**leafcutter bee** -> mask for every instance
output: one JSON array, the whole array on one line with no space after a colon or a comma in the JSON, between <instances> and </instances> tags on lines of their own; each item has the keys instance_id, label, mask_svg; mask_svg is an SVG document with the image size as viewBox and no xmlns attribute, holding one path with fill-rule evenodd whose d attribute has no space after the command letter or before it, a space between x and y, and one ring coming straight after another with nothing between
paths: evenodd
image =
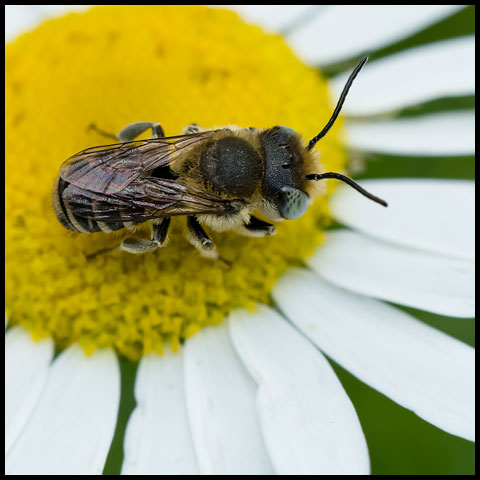
<instances>
[{"instance_id":1,"label":"leafcutter bee","mask_svg":"<svg viewBox=\"0 0 480 480\"><path fill-rule=\"evenodd\" d=\"M150 222L152 227L151 240L127 237L118 248L136 254L148 252L165 245L171 216L187 216L188 240L205 256L219 258L214 245L201 225L205 225L217 231L234 230L241 234L252 236L272 235L275 231L275 226L253 215L256 211L273 222L285 219L295 219L303 215L314 197L323 193L316 181L333 178L345 182L373 201L385 206L386 202L366 191L352 180L338 173L325 172L319 160L319 153L313 147L329 130L337 118L352 82L367 60L366 56L350 75L330 120L318 135L306 143L300 135L290 128L282 126L270 128L240 128L235 126L206 130L195 124L185 127L181 135L166 138L160 125L153 122L137 122L129 125L113 137L120 143L90 148L75 155L62 164L53 192L53 203L58 220L66 228L79 233L110 232L124 228L133 229L139 224ZM134 141L134 139L149 128L153 131L150 139Z\"/></svg>"}]
</instances>

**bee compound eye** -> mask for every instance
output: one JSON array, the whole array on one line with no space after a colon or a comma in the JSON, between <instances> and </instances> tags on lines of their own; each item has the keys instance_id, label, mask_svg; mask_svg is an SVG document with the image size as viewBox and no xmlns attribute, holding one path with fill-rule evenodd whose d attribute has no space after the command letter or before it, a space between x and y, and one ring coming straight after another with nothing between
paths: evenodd
<instances>
[{"instance_id":1,"label":"bee compound eye","mask_svg":"<svg viewBox=\"0 0 480 480\"><path fill-rule=\"evenodd\" d=\"M309 201L308 195L304 192L294 187L288 186L281 187L280 196L280 201L278 207L281 216L286 219L295 219L300 217L304 214L308 207Z\"/></svg>"},{"instance_id":2,"label":"bee compound eye","mask_svg":"<svg viewBox=\"0 0 480 480\"><path fill-rule=\"evenodd\" d=\"M291 135L295 135L297 134L296 131L289 127L283 126L278 126L279 129L285 133Z\"/></svg>"}]
</instances>

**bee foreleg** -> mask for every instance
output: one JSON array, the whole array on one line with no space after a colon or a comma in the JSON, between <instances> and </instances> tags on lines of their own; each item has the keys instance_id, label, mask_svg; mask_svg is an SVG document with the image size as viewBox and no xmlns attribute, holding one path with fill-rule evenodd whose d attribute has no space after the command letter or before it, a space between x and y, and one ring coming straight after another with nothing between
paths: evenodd
<instances>
[{"instance_id":1,"label":"bee foreleg","mask_svg":"<svg viewBox=\"0 0 480 480\"><path fill-rule=\"evenodd\" d=\"M156 138L165 137L164 132L160 124L156 122L151 122L141 121L132 123L123 128L116 136L120 142L126 142L134 140L138 136L151 127L152 133L151 138Z\"/></svg>"},{"instance_id":2,"label":"bee foreleg","mask_svg":"<svg viewBox=\"0 0 480 480\"><path fill-rule=\"evenodd\" d=\"M236 228L236 231L241 234L247 236L255 237L259 237L273 235L276 231L275 226L269 223L263 221L251 215L249 222L242 225Z\"/></svg>"},{"instance_id":3,"label":"bee foreleg","mask_svg":"<svg viewBox=\"0 0 480 480\"><path fill-rule=\"evenodd\" d=\"M208 236L200 224L195 216L188 216L187 220L188 232L187 239L193 246L199 250L202 255L206 257L216 259L220 257L216 251L215 246L213 242Z\"/></svg>"}]
</instances>

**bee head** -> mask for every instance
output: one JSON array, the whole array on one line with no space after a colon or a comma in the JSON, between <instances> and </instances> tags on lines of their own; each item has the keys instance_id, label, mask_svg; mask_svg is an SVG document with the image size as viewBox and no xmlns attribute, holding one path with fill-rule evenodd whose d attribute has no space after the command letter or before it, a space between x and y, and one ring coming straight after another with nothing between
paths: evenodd
<instances>
[{"instance_id":1,"label":"bee head","mask_svg":"<svg viewBox=\"0 0 480 480\"><path fill-rule=\"evenodd\" d=\"M265 154L265 173L262 186L262 195L264 199L275 210L275 216L285 219L296 219L303 215L307 209L310 201L309 196L305 193L304 188L306 181L303 156L304 144L300 136L291 127L277 126L263 132L260 137Z\"/></svg>"},{"instance_id":2,"label":"bee head","mask_svg":"<svg viewBox=\"0 0 480 480\"><path fill-rule=\"evenodd\" d=\"M354 188L368 198L382 205L387 206L385 201L371 194L349 178L334 172L306 174L304 161L319 140L324 137L333 125L339 114L349 90L355 78L368 59L368 57L364 57L353 71L346 83L336 107L330 119L320 133L309 141L307 146L301 137L293 129L283 126L277 126L264 131L261 135L261 141L264 149L265 167L265 173L262 186L262 193L264 200L269 206L269 216L286 219L295 219L301 217L307 209L311 201L306 191L307 182L328 179L335 179L343 181Z\"/></svg>"},{"instance_id":3,"label":"bee head","mask_svg":"<svg viewBox=\"0 0 480 480\"><path fill-rule=\"evenodd\" d=\"M306 147L301 138L295 131L287 127L275 127L264 132L263 143L265 149L266 167L264 182L264 197L272 202L281 217L287 219L293 219L298 218L304 214L310 202L310 198L306 192L306 182L328 179L337 179L346 183L368 198L386 207L386 202L368 192L350 178L335 172L305 174L304 165L304 159L320 139L324 137L337 119L349 90L356 76L367 61L369 57L364 57L357 66L347 80L336 107L330 119L320 133L309 141Z\"/></svg>"}]
</instances>

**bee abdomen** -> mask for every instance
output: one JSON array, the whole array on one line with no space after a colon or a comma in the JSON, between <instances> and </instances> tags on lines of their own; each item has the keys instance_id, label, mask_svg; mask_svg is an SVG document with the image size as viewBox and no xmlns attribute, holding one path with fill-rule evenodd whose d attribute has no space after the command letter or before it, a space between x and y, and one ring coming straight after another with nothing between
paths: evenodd
<instances>
[{"instance_id":1,"label":"bee abdomen","mask_svg":"<svg viewBox=\"0 0 480 480\"><path fill-rule=\"evenodd\" d=\"M68 182L64 181L61 177L57 177L53 190L52 195L53 205L56 216L60 223L66 228L73 231L77 232L81 231L76 228L76 226L72 222L69 217L68 209L63 199L63 193L65 189L69 184Z\"/></svg>"},{"instance_id":2,"label":"bee abdomen","mask_svg":"<svg viewBox=\"0 0 480 480\"><path fill-rule=\"evenodd\" d=\"M101 231L108 233L125 227L122 221L111 222L99 221L95 220L95 210L94 205L95 199L83 194L81 189L58 177L53 190L53 202L54 210L59 221L65 228L78 233L93 233ZM87 218L82 216L75 212L79 204L82 204L82 210L91 210L92 214Z\"/></svg>"}]
</instances>

